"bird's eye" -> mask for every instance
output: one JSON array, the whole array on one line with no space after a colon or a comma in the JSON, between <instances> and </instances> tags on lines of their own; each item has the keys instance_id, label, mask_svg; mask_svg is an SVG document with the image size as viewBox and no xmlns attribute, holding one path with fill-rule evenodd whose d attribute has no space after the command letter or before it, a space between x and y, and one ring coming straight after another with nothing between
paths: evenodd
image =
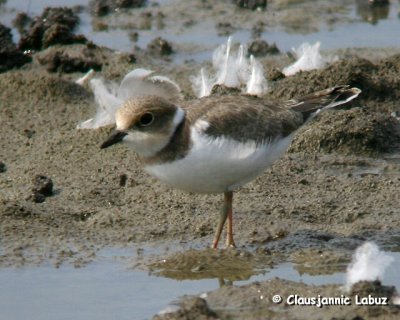
<instances>
[{"instance_id":1,"label":"bird's eye","mask_svg":"<svg viewBox=\"0 0 400 320\"><path fill-rule=\"evenodd\" d=\"M145 113L140 117L139 124L142 126L148 126L153 123L154 119L154 115L151 113Z\"/></svg>"}]
</instances>

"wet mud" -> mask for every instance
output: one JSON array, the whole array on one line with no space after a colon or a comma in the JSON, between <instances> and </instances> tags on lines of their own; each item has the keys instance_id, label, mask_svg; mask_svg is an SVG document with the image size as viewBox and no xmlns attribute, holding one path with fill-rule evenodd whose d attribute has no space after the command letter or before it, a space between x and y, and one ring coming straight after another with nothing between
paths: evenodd
<instances>
[{"instance_id":1,"label":"wet mud","mask_svg":"<svg viewBox=\"0 0 400 320\"><path fill-rule=\"evenodd\" d=\"M399 307L390 303L394 288L382 286L379 282L371 283L359 283L352 293L352 297L368 295L385 295L389 298L386 306L376 305L368 308L361 304L361 299L351 298L346 305L322 305L318 308L316 304L308 306L291 304L295 301L294 292L301 292L297 299L307 297L348 297L338 285L313 286L275 278L261 283L256 282L252 284L240 287L230 286L223 286L219 289L205 295L200 298L187 298L182 302L177 311L159 315L153 318L158 320L165 319L307 319L321 319L321 313L324 319L369 319L379 317L386 319L397 319L399 312ZM278 291L283 301L279 303L271 302Z\"/></svg>"},{"instance_id":2,"label":"wet mud","mask_svg":"<svg viewBox=\"0 0 400 320\"><path fill-rule=\"evenodd\" d=\"M95 109L93 95L87 85L82 87L74 82L87 70L98 66L96 75L111 81L119 81L129 71L137 67L150 68L175 80L182 88L186 100L194 97L188 79L203 66L208 67L210 63L198 64L191 62L175 65L144 50L133 53L120 53L90 44L70 44L72 21L61 46L42 40L46 31L38 26L38 42L26 46L39 51L32 54L32 63L0 74L0 229L1 239L0 266L38 265L51 262L56 268L65 263L79 267L96 260L96 252L104 247L171 243L172 248L134 262L135 267L149 271L153 274L180 280L187 279L218 278L221 282L241 280L269 269L282 262L293 262L300 271L309 274L329 274L344 270L354 249L365 241L372 240L388 251L400 251L400 201L398 195L400 184L400 121L393 114L400 112L399 97L400 54L369 60L355 55L347 56L321 70L300 73L288 78L279 73L270 79L270 90L263 99L287 100L338 84L348 84L364 90L359 98L340 110L329 111L318 115L297 133L288 153L262 175L236 192L234 198L235 237L238 249L209 250L217 222L222 195L191 194L168 188L144 173L135 154L122 145L105 151L98 148L112 127L93 130L76 130L77 124L93 115ZM179 310L154 317L158 319L218 318L258 319L262 316L271 319L313 319L318 317L352 319L357 318L398 319L400 312L399 306L378 307L342 306L322 308L278 305L270 301L278 291L284 298L295 292L305 296L344 294L337 285L313 286L277 279L241 287L225 286L202 297L182 299ZM285 54L265 54L262 45L260 59L267 73L289 61ZM164 49L148 47L149 51L159 51ZM195 21L202 18L200 12ZM385 289L388 296L392 291Z\"/></svg>"},{"instance_id":3,"label":"wet mud","mask_svg":"<svg viewBox=\"0 0 400 320\"><path fill-rule=\"evenodd\" d=\"M86 43L87 39L82 35L75 35L74 30L79 23L79 18L75 12L70 8L55 8L47 7L40 16L33 18L27 30L22 30L21 38L17 47L22 50L36 50L36 51L58 44Z\"/></svg>"},{"instance_id":4,"label":"wet mud","mask_svg":"<svg viewBox=\"0 0 400 320\"><path fill-rule=\"evenodd\" d=\"M11 69L20 67L25 64L31 62L31 56L25 55L22 51L17 48L12 39L11 29L1 24L0 25L0 73Z\"/></svg>"},{"instance_id":5,"label":"wet mud","mask_svg":"<svg viewBox=\"0 0 400 320\"><path fill-rule=\"evenodd\" d=\"M89 3L89 7L93 15L98 16L104 16L123 9L133 8L137 8L145 6L147 1L145 0L91 0Z\"/></svg>"}]
</instances>

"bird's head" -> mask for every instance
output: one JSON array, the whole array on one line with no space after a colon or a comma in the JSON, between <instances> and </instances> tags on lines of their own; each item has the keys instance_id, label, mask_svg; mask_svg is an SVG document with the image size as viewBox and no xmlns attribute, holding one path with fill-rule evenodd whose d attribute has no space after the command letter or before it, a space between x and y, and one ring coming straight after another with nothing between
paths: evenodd
<instances>
[{"instance_id":1,"label":"bird's head","mask_svg":"<svg viewBox=\"0 0 400 320\"><path fill-rule=\"evenodd\" d=\"M155 96L147 96L145 97L140 97L127 100L116 112L116 128L106 141L104 141L100 148L106 148L114 144L121 142L125 143L142 157L149 157L154 155L165 147L169 142L178 125L184 120L185 116L184 110L162 98Z\"/></svg>"}]
</instances>

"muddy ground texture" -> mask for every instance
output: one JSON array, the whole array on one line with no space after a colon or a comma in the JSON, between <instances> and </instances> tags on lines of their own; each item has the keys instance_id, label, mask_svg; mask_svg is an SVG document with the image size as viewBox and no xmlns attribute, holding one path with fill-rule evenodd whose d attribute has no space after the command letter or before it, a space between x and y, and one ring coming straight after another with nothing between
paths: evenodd
<instances>
[{"instance_id":1,"label":"muddy ground texture","mask_svg":"<svg viewBox=\"0 0 400 320\"><path fill-rule=\"evenodd\" d=\"M56 267L67 262L79 267L96 260L96 251L105 246L136 246L143 254L131 259L132 266L175 279L217 278L231 281L244 279L284 261L294 262L300 272L311 274L329 274L344 270L355 248L367 240L374 240L386 251L400 251L400 202L399 198L400 180L400 54L369 60L350 53L322 70L301 73L288 78L270 76L271 65L278 68L288 63L290 59L282 53L260 57L269 78L269 91L263 99L287 100L338 84L347 84L360 88L363 92L358 99L343 108L321 114L298 132L287 154L261 176L236 192L234 199L234 218L237 249L209 250L223 196L191 194L168 188L144 173L134 153L122 146L100 151L99 146L111 129L77 130L76 125L94 115L94 99L89 88L74 83L87 69L96 68L97 75L117 82L132 68L147 67L166 75L181 85L186 100L194 97L187 79L201 68L195 61L176 66L143 50L134 53L118 53L96 45L68 31L69 41L32 48L24 65L16 64L0 75L0 267L51 263ZM273 294L340 295L341 289L334 285L316 287L277 279L262 283L254 283L242 288L226 286L201 298L186 298L177 312L156 316L163 319L185 319L190 317L256 319L267 314L269 319L286 318L338 317L345 319L376 317L398 319L400 312L399 307L330 307L317 310L273 304L271 298ZM391 297L393 290L376 284L367 284L356 292L383 292ZM155 254L145 254L149 245L162 248ZM13 43L7 46L20 57L22 51ZM8 31L2 28L5 39L9 41ZM33 37L23 40L29 44Z\"/></svg>"}]
</instances>

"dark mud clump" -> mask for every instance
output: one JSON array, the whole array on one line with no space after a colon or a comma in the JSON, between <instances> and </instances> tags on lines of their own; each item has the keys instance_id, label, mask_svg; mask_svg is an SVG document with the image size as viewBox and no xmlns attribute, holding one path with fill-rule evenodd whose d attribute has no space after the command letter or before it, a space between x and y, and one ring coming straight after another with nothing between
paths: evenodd
<instances>
[{"instance_id":1,"label":"dark mud clump","mask_svg":"<svg viewBox=\"0 0 400 320\"><path fill-rule=\"evenodd\" d=\"M285 78L286 77L280 70L276 68L272 68L272 69L267 71L267 80L270 81L277 81Z\"/></svg>"},{"instance_id":2,"label":"dark mud clump","mask_svg":"<svg viewBox=\"0 0 400 320\"><path fill-rule=\"evenodd\" d=\"M2 173L6 172L7 168L5 163L1 161L0 162L0 173Z\"/></svg>"},{"instance_id":3,"label":"dark mud clump","mask_svg":"<svg viewBox=\"0 0 400 320\"><path fill-rule=\"evenodd\" d=\"M241 90L238 88L232 87L228 87L224 85L217 84L213 86L211 90L211 95L234 95L241 94Z\"/></svg>"},{"instance_id":4,"label":"dark mud clump","mask_svg":"<svg viewBox=\"0 0 400 320\"><path fill-rule=\"evenodd\" d=\"M382 60L377 63L358 57L353 57L345 60L341 60L321 70L315 70L307 72L300 72L293 76L285 78L281 81L272 89L270 94L275 98L280 99L291 99L294 97L304 95L338 85L342 85L346 84L361 89L362 93L357 100L366 101L370 102L367 106L376 111L384 112L395 111L400 108L397 102L400 98L400 79L398 75L400 71L400 54Z\"/></svg>"},{"instance_id":5,"label":"dark mud clump","mask_svg":"<svg viewBox=\"0 0 400 320\"><path fill-rule=\"evenodd\" d=\"M205 320L220 319L215 312L211 310L208 306L207 302L203 299L198 297L189 298L181 301L179 305L179 309L175 311L162 313L153 317L153 320L161 320L194 319L200 319Z\"/></svg>"},{"instance_id":6,"label":"dark mud clump","mask_svg":"<svg viewBox=\"0 0 400 320\"><path fill-rule=\"evenodd\" d=\"M145 6L147 1L145 0L92 0L89 4L90 9L92 13L96 16L104 16L124 8L137 8Z\"/></svg>"},{"instance_id":7,"label":"dark mud clump","mask_svg":"<svg viewBox=\"0 0 400 320\"><path fill-rule=\"evenodd\" d=\"M222 37L223 36L228 36L232 34L236 31L236 27L229 22L220 22L216 23L215 27L217 31L218 36Z\"/></svg>"},{"instance_id":8,"label":"dark mud clump","mask_svg":"<svg viewBox=\"0 0 400 320\"><path fill-rule=\"evenodd\" d=\"M357 13L363 20L375 25L382 19L387 19L389 15L390 11L390 0L378 0L360 1L360 0L356 2L357 6Z\"/></svg>"},{"instance_id":9,"label":"dark mud clump","mask_svg":"<svg viewBox=\"0 0 400 320\"><path fill-rule=\"evenodd\" d=\"M38 58L39 63L46 66L46 70L50 72L62 72L66 73L77 72L86 72L92 69L99 72L102 68L102 63L95 58L85 55L73 56L69 54L62 50L54 50L56 51L51 51L44 55L39 57Z\"/></svg>"},{"instance_id":10,"label":"dark mud clump","mask_svg":"<svg viewBox=\"0 0 400 320\"><path fill-rule=\"evenodd\" d=\"M391 116L400 110L398 102L400 98L400 79L398 75L400 71L400 55L395 55L374 63L360 57L354 57L334 63L323 69L297 73L293 76L283 78L275 82L269 94L272 98L281 100L294 98L331 87L345 84L362 89L361 94L354 100L346 104L346 108L363 107L357 109L345 111L324 112L319 115L297 133L289 152L338 152L344 154L360 154L370 156L375 156L380 153L392 152L399 150L400 124L396 117Z\"/></svg>"},{"instance_id":11,"label":"dark mud clump","mask_svg":"<svg viewBox=\"0 0 400 320\"><path fill-rule=\"evenodd\" d=\"M125 187L127 183L128 177L128 175L124 173L122 174L120 174L119 177L119 186L121 187Z\"/></svg>"},{"instance_id":12,"label":"dark mud clump","mask_svg":"<svg viewBox=\"0 0 400 320\"><path fill-rule=\"evenodd\" d=\"M253 10L256 10L265 9L267 5L267 0L235 0L233 1L238 7L243 8L245 8Z\"/></svg>"},{"instance_id":13,"label":"dark mud clump","mask_svg":"<svg viewBox=\"0 0 400 320\"><path fill-rule=\"evenodd\" d=\"M45 202L46 197L42 194L38 192L33 191L29 198L30 199L35 203L41 203Z\"/></svg>"},{"instance_id":14,"label":"dark mud clump","mask_svg":"<svg viewBox=\"0 0 400 320\"><path fill-rule=\"evenodd\" d=\"M166 56L170 55L175 52L174 51L171 44L166 40L160 37L158 37L154 39L147 45L147 51L154 56Z\"/></svg>"},{"instance_id":15,"label":"dark mud clump","mask_svg":"<svg viewBox=\"0 0 400 320\"><path fill-rule=\"evenodd\" d=\"M327 152L325 153L338 152L344 154L358 154L374 156L380 153L387 153L399 150L400 144L400 122L389 114L373 113L367 110L360 108L356 108L349 110L338 110L325 112L317 116L310 125L302 128L295 138L288 152L299 152L303 151L312 152Z\"/></svg>"},{"instance_id":16,"label":"dark mud clump","mask_svg":"<svg viewBox=\"0 0 400 320\"><path fill-rule=\"evenodd\" d=\"M33 179L33 185L31 197L30 197L33 202L37 203L41 203L45 201L46 197L52 196L53 194L53 181L49 178L43 175L36 175Z\"/></svg>"},{"instance_id":17,"label":"dark mud clump","mask_svg":"<svg viewBox=\"0 0 400 320\"><path fill-rule=\"evenodd\" d=\"M19 67L33 60L16 47L12 40L11 29L1 24L0 25L0 73L16 67Z\"/></svg>"},{"instance_id":18,"label":"dark mud clump","mask_svg":"<svg viewBox=\"0 0 400 320\"><path fill-rule=\"evenodd\" d=\"M25 32L27 27L32 21L32 19L24 12L19 12L15 17L12 22L14 27L18 30L21 34Z\"/></svg>"},{"instance_id":19,"label":"dark mud clump","mask_svg":"<svg viewBox=\"0 0 400 320\"><path fill-rule=\"evenodd\" d=\"M202 295L204 300L208 310L216 313L219 319L308 319L312 320L323 319L369 319L373 318L394 320L399 318L400 310L398 306L390 304L384 306L380 305L370 306L356 304L355 292L347 294L337 285L330 285L316 286L276 278L263 282L255 282L251 284L242 286L223 286L216 290ZM317 308L317 303L305 305L300 303L294 304L294 295L301 297L339 297L344 296L350 299L351 304L333 305L327 305L321 304L321 308ZM182 299L178 310L155 317L154 319L194 319L197 317L191 317L190 309L184 306L194 302L195 297L187 297ZM380 297L390 297L391 289L371 290ZM360 297L368 297L369 289L360 293ZM167 317L170 315L178 315L181 317ZM276 300L278 293L280 300ZM376 283L371 285L376 288Z\"/></svg>"},{"instance_id":20,"label":"dark mud clump","mask_svg":"<svg viewBox=\"0 0 400 320\"><path fill-rule=\"evenodd\" d=\"M377 297L386 297L389 299L388 300L393 298L396 294L396 288L393 286L383 286L379 280L375 280L377 281L361 281L354 284L351 289L351 294L354 295L358 295L364 297L368 297L366 296L371 295Z\"/></svg>"},{"instance_id":21,"label":"dark mud clump","mask_svg":"<svg viewBox=\"0 0 400 320\"><path fill-rule=\"evenodd\" d=\"M275 43L271 44L273 45L268 44L265 40L259 39L257 40L256 40L251 43L250 44L248 48L248 55L252 55L255 57L262 57L268 55L270 55L279 54L280 52Z\"/></svg>"},{"instance_id":22,"label":"dark mud clump","mask_svg":"<svg viewBox=\"0 0 400 320\"><path fill-rule=\"evenodd\" d=\"M36 175L33 180L33 190L37 192L41 193L46 196L51 196L53 193L53 183L51 179L43 175Z\"/></svg>"},{"instance_id":23,"label":"dark mud clump","mask_svg":"<svg viewBox=\"0 0 400 320\"><path fill-rule=\"evenodd\" d=\"M34 18L28 30L21 37L18 47L22 50L41 50L50 46L57 44L85 43L88 40L82 35L75 35L74 30L79 22L79 17L75 14L71 8L45 8L41 16Z\"/></svg>"}]
</instances>

